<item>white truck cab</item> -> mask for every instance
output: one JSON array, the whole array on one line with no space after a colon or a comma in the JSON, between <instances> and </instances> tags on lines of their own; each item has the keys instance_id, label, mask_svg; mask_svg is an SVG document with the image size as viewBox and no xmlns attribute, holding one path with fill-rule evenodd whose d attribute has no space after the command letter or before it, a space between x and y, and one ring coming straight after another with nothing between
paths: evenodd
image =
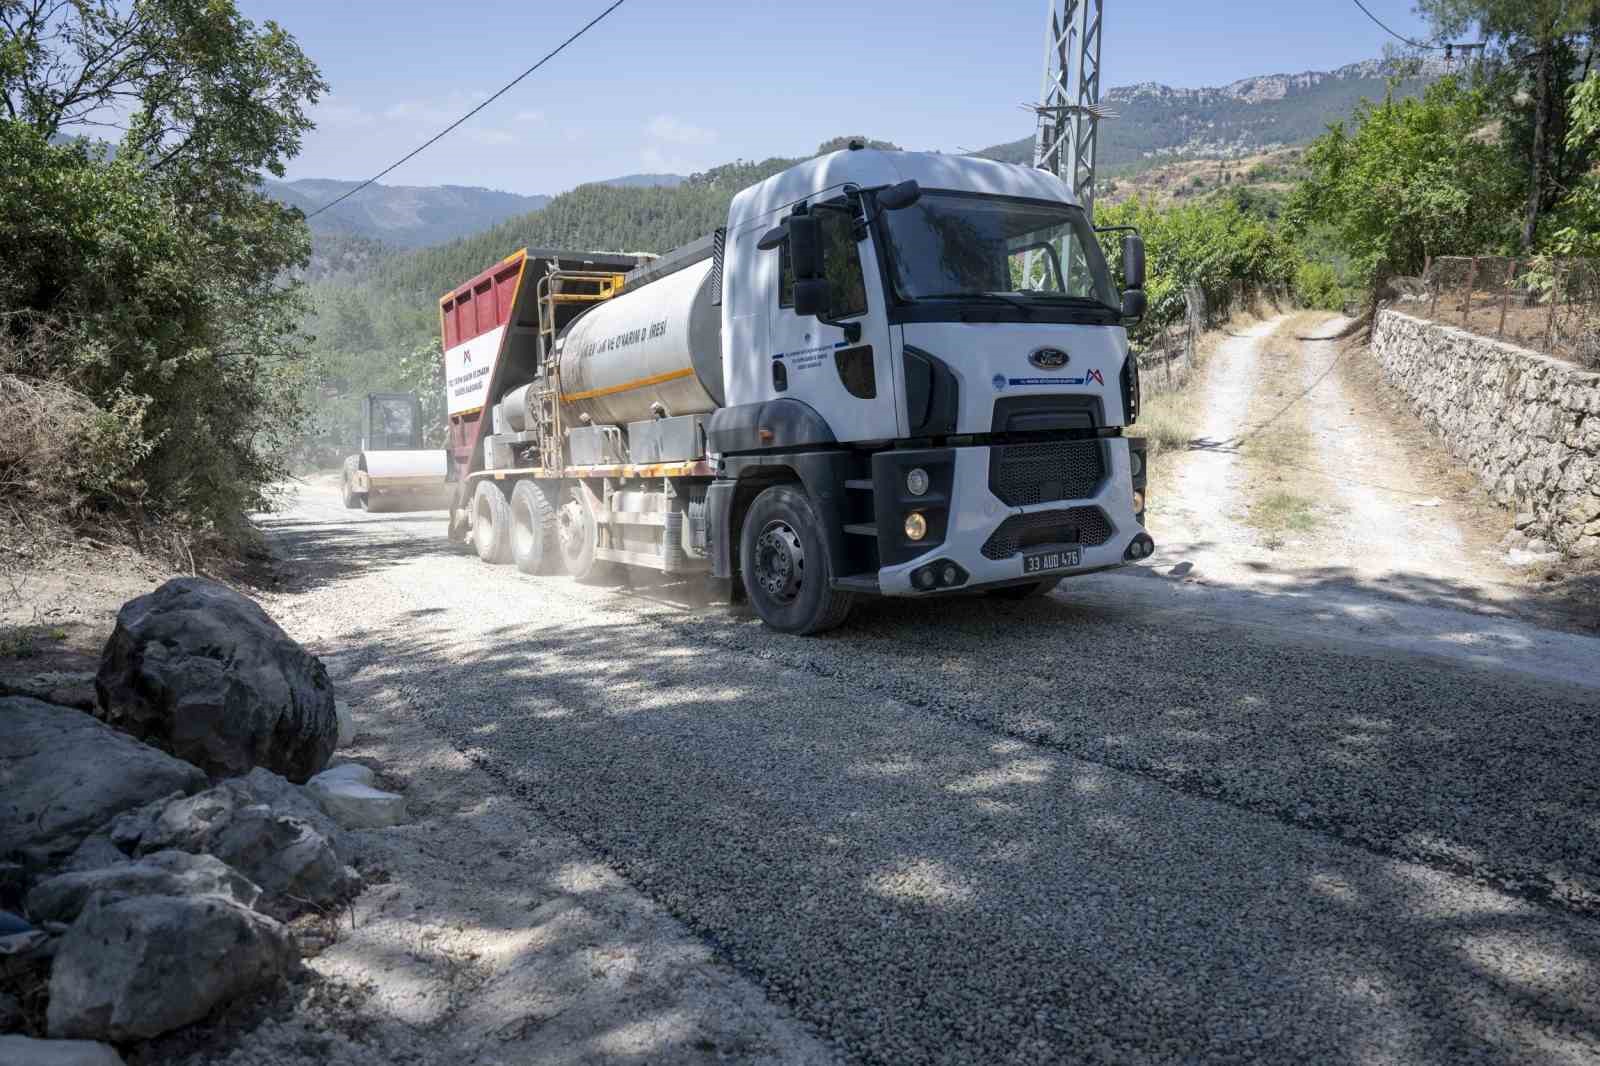
<instances>
[{"instance_id":1,"label":"white truck cab","mask_svg":"<svg viewBox=\"0 0 1600 1066\"><path fill-rule=\"evenodd\" d=\"M1094 232L1063 181L1043 171L969 157L848 149L805 162L736 195L729 212L721 270L725 406L709 414L706 433L720 472L709 493L715 573L740 577L759 614L779 628L808 631L840 614L852 593L918 597L986 587L1027 595L1052 587L1062 577L1120 565L1149 555L1154 545L1143 527L1143 442L1121 434L1136 415L1139 387L1123 321L1142 312L1142 245L1130 238L1123 257L1131 276L1126 300L1115 290Z\"/></svg>"}]
</instances>

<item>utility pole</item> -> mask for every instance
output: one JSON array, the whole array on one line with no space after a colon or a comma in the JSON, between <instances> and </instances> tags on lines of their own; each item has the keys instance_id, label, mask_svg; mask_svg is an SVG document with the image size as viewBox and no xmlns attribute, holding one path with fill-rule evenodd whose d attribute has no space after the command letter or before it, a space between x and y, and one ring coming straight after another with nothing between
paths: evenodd
<instances>
[{"instance_id":1,"label":"utility pole","mask_svg":"<svg viewBox=\"0 0 1600 1066\"><path fill-rule=\"evenodd\" d=\"M1047 0L1044 76L1039 102L1029 108L1037 115L1034 165L1055 174L1067 182L1092 221L1099 120L1114 116L1099 105L1103 0Z\"/></svg>"}]
</instances>

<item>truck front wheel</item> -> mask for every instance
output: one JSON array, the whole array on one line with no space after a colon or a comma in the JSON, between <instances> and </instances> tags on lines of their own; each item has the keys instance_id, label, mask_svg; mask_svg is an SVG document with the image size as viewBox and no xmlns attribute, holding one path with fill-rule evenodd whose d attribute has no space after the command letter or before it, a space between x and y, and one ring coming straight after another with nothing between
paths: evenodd
<instances>
[{"instance_id":1,"label":"truck front wheel","mask_svg":"<svg viewBox=\"0 0 1600 1066\"><path fill-rule=\"evenodd\" d=\"M511 548L513 560L520 571L529 574L549 574L555 570L560 559L555 510L544 488L533 481L517 482L510 501L512 527Z\"/></svg>"},{"instance_id":2,"label":"truck front wheel","mask_svg":"<svg viewBox=\"0 0 1600 1066\"><path fill-rule=\"evenodd\" d=\"M473 519L472 536L477 553L482 561L492 564L504 564L511 560L511 512L509 503L498 485L488 480L480 480L477 485L473 500Z\"/></svg>"},{"instance_id":3,"label":"truck front wheel","mask_svg":"<svg viewBox=\"0 0 1600 1066\"><path fill-rule=\"evenodd\" d=\"M803 490L793 485L776 485L765 490L754 500L744 519L740 536L740 566L748 598L757 615L769 626L782 632L807 635L829 630L843 623L854 603L851 594L832 590L825 540L817 517Z\"/></svg>"}]
</instances>

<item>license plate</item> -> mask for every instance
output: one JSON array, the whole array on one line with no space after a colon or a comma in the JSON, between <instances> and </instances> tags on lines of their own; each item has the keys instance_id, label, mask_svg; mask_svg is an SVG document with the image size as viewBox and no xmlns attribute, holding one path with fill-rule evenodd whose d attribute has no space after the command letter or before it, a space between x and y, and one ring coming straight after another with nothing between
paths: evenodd
<instances>
[{"instance_id":1,"label":"license plate","mask_svg":"<svg viewBox=\"0 0 1600 1066\"><path fill-rule=\"evenodd\" d=\"M1070 548L1039 552L1023 555L1023 574L1029 575L1076 567L1081 564L1081 548Z\"/></svg>"}]
</instances>

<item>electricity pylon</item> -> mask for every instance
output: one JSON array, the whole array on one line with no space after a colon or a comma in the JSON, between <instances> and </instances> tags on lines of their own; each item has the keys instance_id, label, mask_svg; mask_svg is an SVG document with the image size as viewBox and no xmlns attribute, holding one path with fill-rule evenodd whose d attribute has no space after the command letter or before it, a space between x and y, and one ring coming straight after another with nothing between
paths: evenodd
<instances>
[{"instance_id":1,"label":"electricity pylon","mask_svg":"<svg viewBox=\"0 0 1600 1066\"><path fill-rule=\"evenodd\" d=\"M1057 175L1067 182L1086 213L1092 218L1099 120L1115 116L1099 105L1103 0L1047 0L1046 41L1043 85L1038 104L1031 107L1037 116L1034 165Z\"/></svg>"}]
</instances>

